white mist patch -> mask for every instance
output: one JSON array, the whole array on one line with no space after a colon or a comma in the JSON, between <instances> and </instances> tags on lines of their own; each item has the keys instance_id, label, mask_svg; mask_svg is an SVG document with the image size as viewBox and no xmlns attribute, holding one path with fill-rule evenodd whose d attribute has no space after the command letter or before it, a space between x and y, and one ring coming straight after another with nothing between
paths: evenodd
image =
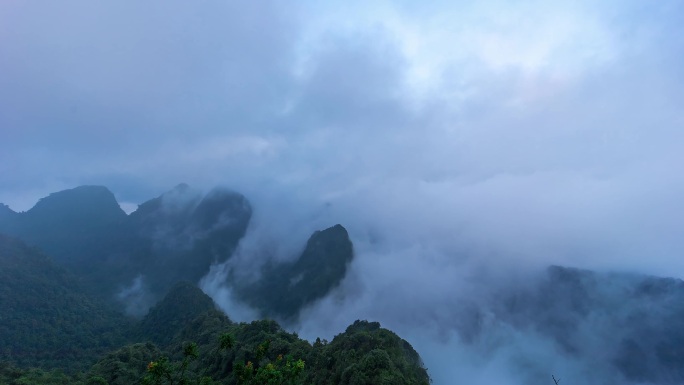
<instances>
[{"instance_id":1,"label":"white mist patch","mask_svg":"<svg viewBox=\"0 0 684 385\"><path fill-rule=\"evenodd\" d=\"M229 269L228 262L212 265L209 272L199 283L199 287L216 302L220 309L228 315L231 320L238 322L248 322L259 318L257 311L251 308L237 299L234 295L230 287L226 285L226 279Z\"/></svg>"},{"instance_id":2,"label":"white mist patch","mask_svg":"<svg viewBox=\"0 0 684 385\"><path fill-rule=\"evenodd\" d=\"M468 260L455 261L450 256L417 246L402 250L379 251L371 246L360 244L350 271L340 287L325 298L313 304L302 312L300 325L291 326L304 338L311 341L318 337L330 340L357 319L377 321L409 342L419 353L436 385L459 383L478 384L512 384L545 383L554 375L572 383L593 384L626 384L597 341L612 343L619 338L619 334L610 335L599 309L596 316L587 318L579 327L587 351L594 353L578 357L563 351L554 340L537 332L533 327L516 328L498 318L493 312L499 298L491 297L496 290L507 286L514 290L524 285L525 276L511 270L510 277Z\"/></svg>"},{"instance_id":3,"label":"white mist patch","mask_svg":"<svg viewBox=\"0 0 684 385\"><path fill-rule=\"evenodd\" d=\"M482 339L468 343L461 341L456 333L437 338L426 329L399 330L400 335L409 341L420 354L428 368L428 372L436 385L444 385L456 383L487 385L493 384L516 385L535 383L543 384L552 383L551 375L573 384L625 384L619 374L602 360L589 357L578 359L561 352L552 342L531 330L525 331L515 330L502 324L491 322L484 326L486 328Z\"/></svg>"},{"instance_id":4,"label":"white mist patch","mask_svg":"<svg viewBox=\"0 0 684 385\"><path fill-rule=\"evenodd\" d=\"M180 184L173 189L165 193L161 197L162 204L161 206L161 210L168 215L178 214L180 212L184 212L193 210L201 200L203 195L201 190L192 188L186 184Z\"/></svg>"},{"instance_id":5,"label":"white mist patch","mask_svg":"<svg viewBox=\"0 0 684 385\"><path fill-rule=\"evenodd\" d=\"M130 215L130 214L138 209L138 204L130 202L119 202L119 205L124 212L128 215Z\"/></svg>"},{"instance_id":6,"label":"white mist patch","mask_svg":"<svg viewBox=\"0 0 684 385\"><path fill-rule=\"evenodd\" d=\"M116 294L116 298L120 301L124 303L126 313L136 317L141 317L145 315L154 301L148 290L144 281L144 276L141 274L134 278L129 285L124 287Z\"/></svg>"}]
</instances>

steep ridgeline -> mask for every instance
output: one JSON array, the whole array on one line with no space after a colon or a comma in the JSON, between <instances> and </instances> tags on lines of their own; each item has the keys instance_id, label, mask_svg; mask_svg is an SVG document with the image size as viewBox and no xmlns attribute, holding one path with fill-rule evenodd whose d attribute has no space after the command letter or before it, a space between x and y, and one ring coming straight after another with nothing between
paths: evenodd
<instances>
[{"instance_id":1,"label":"steep ridgeline","mask_svg":"<svg viewBox=\"0 0 684 385\"><path fill-rule=\"evenodd\" d=\"M67 370L79 370L89 367L100 354L126 343L125 336L132 325L126 317L112 311L98 300L85 294L76 282L75 277L53 263L51 259L35 249L14 238L0 235L0 361L9 362L22 366L40 366L46 368L59 368Z\"/></svg>"},{"instance_id":2,"label":"steep ridgeline","mask_svg":"<svg viewBox=\"0 0 684 385\"><path fill-rule=\"evenodd\" d=\"M237 292L239 297L261 311L263 316L280 318L286 320L292 320L303 307L323 297L339 284L345 276L347 268L353 257L353 247L346 229L339 224L322 231L317 231L310 237L302 254L293 262L270 264L264 267L261 279L255 283L239 286Z\"/></svg>"},{"instance_id":3,"label":"steep ridgeline","mask_svg":"<svg viewBox=\"0 0 684 385\"><path fill-rule=\"evenodd\" d=\"M212 263L224 261L230 257L245 233L252 214L251 206L246 198L238 193L217 187L203 196L183 183L174 189L156 198L141 204L138 209L129 216L129 221L136 234L147 242L148 257L142 264L140 271L149 289L155 293L164 293L174 284L179 281L187 281L196 282L207 273Z\"/></svg>"},{"instance_id":4,"label":"steep ridgeline","mask_svg":"<svg viewBox=\"0 0 684 385\"><path fill-rule=\"evenodd\" d=\"M0 207L0 233L12 235L39 247L75 273L89 291L111 298L117 293L132 314L142 314L176 282L182 280L197 281L207 273L211 263L228 259L245 232L251 216L251 207L246 198L238 193L218 188L203 196L183 184L139 206L138 210L130 215L124 213L109 190L99 186L83 186L59 192L42 199L27 212L16 213L5 206Z\"/></svg>"},{"instance_id":5,"label":"steep ridgeline","mask_svg":"<svg viewBox=\"0 0 684 385\"><path fill-rule=\"evenodd\" d=\"M139 343L124 347L106 356L92 367L86 378L101 378L111 385L125 385L137 383L145 375L148 364L165 356L170 357L170 361L181 362L184 350L191 341L197 344L198 359L192 362L185 373L188 378L206 376L222 384L237 384L237 367L250 361L255 366L265 366L267 362L277 363L280 357L292 356L305 362L305 369L301 380L307 384L374 384L429 385L429 378L417 353L408 342L374 322L357 321L330 342L318 340L313 344L301 339L295 334L286 332L274 321L265 320L248 323L234 323L224 314L214 309L212 300L198 289L187 283L174 287L167 297L163 300L141 321L142 329L153 333L148 335L143 332L138 338ZM155 333L154 325L164 330L163 340L156 339L158 345L143 342ZM219 350L219 338L226 333L232 337L233 342L227 350ZM206 309L188 322L188 316L197 314L202 308ZM188 305L187 300L198 302L200 306ZM263 355L259 356L260 345Z\"/></svg>"}]
</instances>

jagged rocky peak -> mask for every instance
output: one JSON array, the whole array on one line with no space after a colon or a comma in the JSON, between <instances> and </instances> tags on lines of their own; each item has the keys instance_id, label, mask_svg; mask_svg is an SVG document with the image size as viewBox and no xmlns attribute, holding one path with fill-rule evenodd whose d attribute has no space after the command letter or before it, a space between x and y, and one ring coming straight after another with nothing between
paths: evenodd
<instances>
[{"instance_id":1,"label":"jagged rocky peak","mask_svg":"<svg viewBox=\"0 0 684 385\"><path fill-rule=\"evenodd\" d=\"M353 255L353 247L347 231L342 225L338 224L321 231L315 231L309 239L305 249L297 264L303 266L307 266L318 263L326 263L333 261L339 263L346 263L350 261Z\"/></svg>"},{"instance_id":2,"label":"jagged rocky peak","mask_svg":"<svg viewBox=\"0 0 684 385\"><path fill-rule=\"evenodd\" d=\"M339 285L346 275L347 268L353 257L353 245L345 228L339 224L324 230L314 232L307 242L305 249L296 261L269 265L262 272L262 279L256 283L239 287L238 292L242 298L255 307L261 310L262 314L269 317L276 317L287 322L296 319L301 309L307 305L325 296L332 290Z\"/></svg>"}]
</instances>

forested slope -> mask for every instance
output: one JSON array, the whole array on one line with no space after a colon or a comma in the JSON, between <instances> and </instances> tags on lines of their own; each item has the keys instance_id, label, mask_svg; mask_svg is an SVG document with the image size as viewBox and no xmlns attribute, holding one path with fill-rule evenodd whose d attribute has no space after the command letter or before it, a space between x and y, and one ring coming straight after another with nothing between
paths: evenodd
<instances>
[{"instance_id":1,"label":"forested slope","mask_svg":"<svg viewBox=\"0 0 684 385\"><path fill-rule=\"evenodd\" d=\"M45 368L82 369L90 366L99 355L126 342L124 335L131 325L128 318L112 310L97 299L86 295L79 286L74 276L58 266L46 255L14 238L0 235L0 361L10 361L22 366L38 365Z\"/></svg>"}]
</instances>

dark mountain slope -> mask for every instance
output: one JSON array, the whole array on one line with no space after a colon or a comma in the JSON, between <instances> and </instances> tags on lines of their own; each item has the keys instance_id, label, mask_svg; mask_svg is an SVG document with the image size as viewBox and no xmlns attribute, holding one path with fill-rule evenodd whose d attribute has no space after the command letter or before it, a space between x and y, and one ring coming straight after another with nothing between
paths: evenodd
<instances>
[{"instance_id":1,"label":"dark mountain slope","mask_svg":"<svg viewBox=\"0 0 684 385\"><path fill-rule=\"evenodd\" d=\"M0 214L5 219L0 221L0 232L21 238L26 242L40 247L57 261L76 268L90 260L101 258L105 254L121 249L124 222L127 217L119 206L112 193L103 186L82 186L73 189L57 192L39 200L35 206L26 212L10 215Z\"/></svg>"},{"instance_id":2,"label":"dark mountain slope","mask_svg":"<svg viewBox=\"0 0 684 385\"><path fill-rule=\"evenodd\" d=\"M16 239L0 235L0 360L14 362L21 366L58 367L68 369L81 369L92 364L97 356L125 342L124 336L130 324L128 319L122 315L109 310L97 300L86 295L75 282L75 277L53 264L50 258Z\"/></svg>"},{"instance_id":3,"label":"dark mountain slope","mask_svg":"<svg viewBox=\"0 0 684 385\"><path fill-rule=\"evenodd\" d=\"M164 293L176 282L183 280L196 282L207 273L212 263L224 261L230 257L245 233L251 217L252 209L246 198L240 194L221 188L214 189L204 196L192 190L186 185L182 184L157 198L144 203L130 215L129 222L130 227L138 237L145 240L149 246L149 250L139 271L145 278L150 288L157 296Z\"/></svg>"},{"instance_id":4,"label":"dark mountain slope","mask_svg":"<svg viewBox=\"0 0 684 385\"><path fill-rule=\"evenodd\" d=\"M339 284L345 276L347 267L353 258L353 247L345 228L339 224L322 231L316 231L309 239L304 250L297 260L292 262L267 265L263 270L261 280L256 283L239 288L239 295L253 306L262 311L265 316L272 317L278 317L289 320L296 316L303 307L323 297Z\"/></svg>"},{"instance_id":5,"label":"dark mountain slope","mask_svg":"<svg viewBox=\"0 0 684 385\"><path fill-rule=\"evenodd\" d=\"M162 347L168 345L179 332L190 322L204 313L210 310L214 310L216 307L212 299L193 284L186 282L178 282L161 301L151 308L149 312L141 321L137 330L138 340L142 341L146 339Z\"/></svg>"},{"instance_id":6,"label":"dark mountain slope","mask_svg":"<svg viewBox=\"0 0 684 385\"><path fill-rule=\"evenodd\" d=\"M182 280L196 282L207 273L211 264L228 259L245 232L251 216L251 208L245 196L225 189L217 188L203 196L183 184L174 189L139 206L129 217L122 211L111 192L102 186L83 186L55 193L41 200L27 212L17 214L5 206L0 207L0 231L17 237L40 248L76 274L89 292L111 300L117 295L132 313L143 313L175 283Z\"/></svg>"}]
</instances>

